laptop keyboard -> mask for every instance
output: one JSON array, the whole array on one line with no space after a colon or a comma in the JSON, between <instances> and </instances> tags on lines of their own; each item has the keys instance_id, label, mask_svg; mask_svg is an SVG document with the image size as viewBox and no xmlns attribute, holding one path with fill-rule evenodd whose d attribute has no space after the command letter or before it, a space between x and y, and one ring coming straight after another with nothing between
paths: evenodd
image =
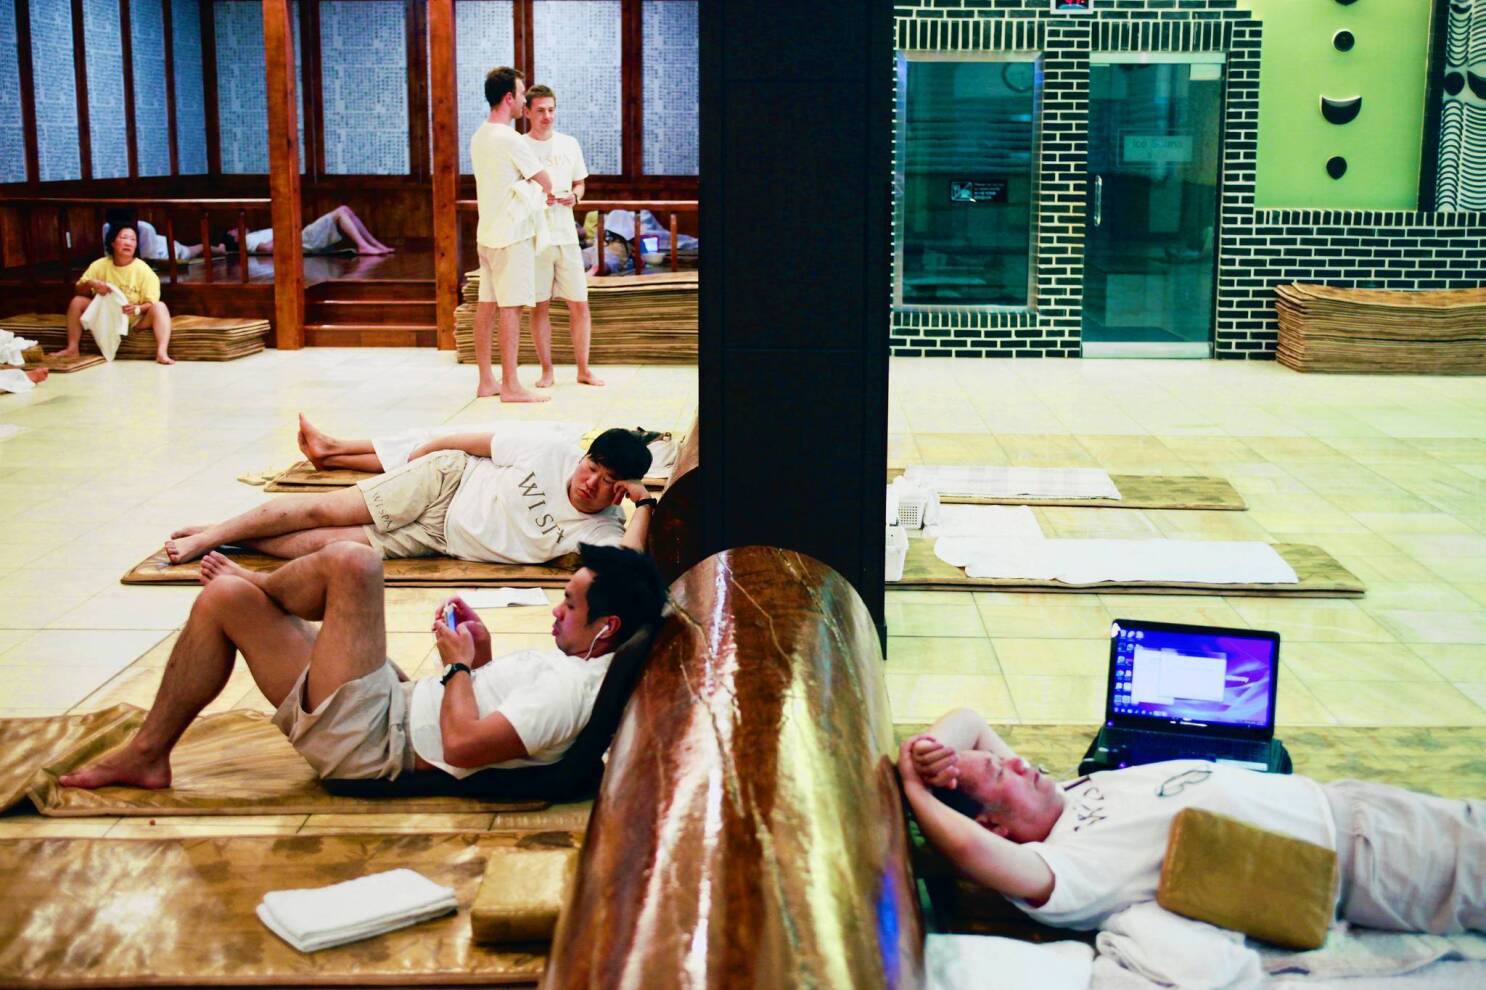
<instances>
[{"instance_id":1,"label":"laptop keyboard","mask_svg":"<svg viewBox=\"0 0 1486 990\"><path fill-rule=\"evenodd\" d=\"M1111 750L1117 749L1120 759L1136 764L1143 764L1189 758L1224 760L1268 764L1271 748L1270 743L1247 740L1233 740L1209 737L1197 738L1181 738L1165 732L1155 732L1122 728L1115 732L1110 732L1107 737Z\"/></svg>"}]
</instances>

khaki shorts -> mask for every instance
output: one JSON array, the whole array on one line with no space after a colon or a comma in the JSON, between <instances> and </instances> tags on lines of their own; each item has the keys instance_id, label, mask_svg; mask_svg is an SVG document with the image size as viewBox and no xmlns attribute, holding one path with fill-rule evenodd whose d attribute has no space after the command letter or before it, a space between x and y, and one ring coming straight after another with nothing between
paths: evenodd
<instances>
[{"instance_id":1,"label":"khaki shorts","mask_svg":"<svg viewBox=\"0 0 1486 990\"><path fill-rule=\"evenodd\" d=\"M555 298L586 303L588 297L586 276L581 249L576 243L552 245L536 256L534 268L535 300L539 303Z\"/></svg>"},{"instance_id":2,"label":"khaki shorts","mask_svg":"<svg viewBox=\"0 0 1486 990\"><path fill-rule=\"evenodd\" d=\"M460 486L470 455L459 450L442 450L421 457L391 471L357 483L374 522L362 529L371 546L388 559L444 555L447 551L445 524L448 508Z\"/></svg>"},{"instance_id":3,"label":"khaki shorts","mask_svg":"<svg viewBox=\"0 0 1486 990\"><path fill-rule=\"evenodd\" d=\"M273 722L322 779L392 779L414 767L415 759L409 729L409 693L388 659L382 667L339 687L312 712L304 705L308 665L273 716Z\"/></svg>"},{"instance_id":4,"label":"khaki shorts","mask_svg":"<svg viewBox=\"0 0 1486 990\"><path fill-rule=\"evenodd\" d=\"M302 230L302 251L310 253L323 252L343 239L333 213L328 213L317 218Z\"/></svg>"},{"instance_id":5,"label":"khaki shorts","mask_svg":"<svg viewBox=\"0 0 1486 990\"><path fill-rule=\"evenodd\" d=\"M494 302L501 307L534 306L533 238L528 238L500 248L490 248L483 245L478 245L480 279L479 302Z\"/></svg>"}]
</instances>

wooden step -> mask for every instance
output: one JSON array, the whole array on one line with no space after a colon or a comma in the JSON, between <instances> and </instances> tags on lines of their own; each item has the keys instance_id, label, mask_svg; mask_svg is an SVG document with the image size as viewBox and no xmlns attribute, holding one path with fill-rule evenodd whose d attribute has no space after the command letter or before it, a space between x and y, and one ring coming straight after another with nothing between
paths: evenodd
<instances>
[{"instance_id":1,"label":"wooden step","mask_svg":"<svg viewBox=\"0 0 1486 990\"><path fill-rule=\"evenodd\" d=\"M387 299L306 299L306 321L314 323L364 325L394 325L433 324L437 321L436 304L431 300Z\"/></svg>"},{"instance_id":2,"label":"wooden step","mask_svg":"<svg viewBox=\"0 0 1486 990\"><path fill-rule=\"evenodd\" d=\"M306 288L306 300L365 300L370 299L387 300L432 301L436 298L434 281L430 279L369 279L365 280L333 280L317 283Z\"/></svg>"},{"instance_id":3,"label":"wooden step","mask_svg":"<svg viewBox=\"0 0 1486 990\"><path fill-rule=\"evenodd\" d=\"M391 324L387 325L357 323L306 323L304 327L306 346L358 347L433 347L437 345L437 325L430 323Z\"/></svg>"}]
</instances>

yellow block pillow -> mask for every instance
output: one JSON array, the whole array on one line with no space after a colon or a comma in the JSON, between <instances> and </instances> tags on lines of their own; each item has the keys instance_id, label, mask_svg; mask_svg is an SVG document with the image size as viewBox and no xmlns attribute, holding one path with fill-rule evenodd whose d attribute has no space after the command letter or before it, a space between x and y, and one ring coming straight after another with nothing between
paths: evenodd
<instances>
[{"instance_id":1,"label":"yellow block pillow","mask_svg":"<svg viewBox=\"0 0 1486 990\"><path fill-rule=\"evenodd\" d=\"M496 943L544 941L551 939L576 871L577 849L512 849L493 849L471 910L472 934L475 941Z\"/></svg>"},{"instance_id":2,"label":"yellow block pillow","mask_svg":"<svg viewBox=\"0 0 1486 990\"><path fill-rule=\"evenodd\" d=\"M1190 808L1178 813L1172 825L1157 891L1157 902L1169 911L1294 949L1314 949L1323 943L1333 918L1337 883L1337 860L1334 850L1253 826L1230 817Z\"/></svg>"}]
</instances>

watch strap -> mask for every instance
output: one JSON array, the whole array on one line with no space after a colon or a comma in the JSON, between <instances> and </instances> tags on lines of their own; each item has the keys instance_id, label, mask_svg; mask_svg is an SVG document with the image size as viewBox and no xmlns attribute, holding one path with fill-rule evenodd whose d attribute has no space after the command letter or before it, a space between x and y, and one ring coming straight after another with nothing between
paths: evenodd
<instances>
[{"instance_id":1,"label":"watch strap","mask_svg":"<svg viewBox=\"0 0 1486 990\"><path fill-rule=\"evenodd\" d=\"M440 679L441 686L446 685L449 680L457 673L461 671L472 674L472 670L468 665L461 662L456 662L447 665Z\"/></svg>"},{"instance_id":2,"label":"watch strap","mask_svg":"<svg viewBox=\"0 0 1486 990\"><path fill-rule=\"evenodd\" d=\"M647 506L653 508L658 505L658 499L652 496L635 501L635 507L638 508Z\"/></svg>"}]
</instances>

